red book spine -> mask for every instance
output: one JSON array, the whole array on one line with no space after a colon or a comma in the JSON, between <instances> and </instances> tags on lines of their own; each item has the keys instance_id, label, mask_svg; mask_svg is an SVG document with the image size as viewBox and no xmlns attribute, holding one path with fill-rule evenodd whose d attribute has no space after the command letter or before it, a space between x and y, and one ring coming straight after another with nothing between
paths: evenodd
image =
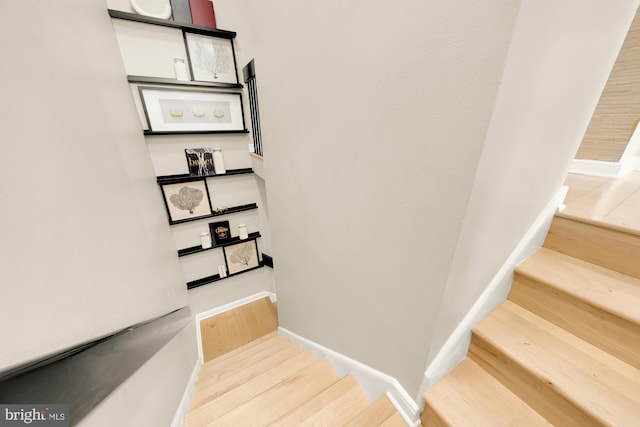
<instances>
[{"instance_id":1,"label":"red book spine","mask_svg":"<svg viewBox=\"0 0 640 427\"><path fill-rule=\"evenodd\" d=\"M217 28L216 23L213 2L209 0L189 0L189 5L193 24L198 25L205 26L213 28Z\"/></svg>"}]
</instances>

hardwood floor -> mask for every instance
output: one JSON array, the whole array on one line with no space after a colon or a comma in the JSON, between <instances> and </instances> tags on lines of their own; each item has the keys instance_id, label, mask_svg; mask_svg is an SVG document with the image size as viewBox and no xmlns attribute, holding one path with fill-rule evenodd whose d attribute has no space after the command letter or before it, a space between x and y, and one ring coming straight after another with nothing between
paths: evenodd
<instances>
[{"instance_id":1,"label":"hardwood floor","mask_svg":"<svg viewBox=\"0 0 640 427\"><path fill-rule=\"evenodd\" d=\"M202 340L206 361L201 368L190 401L190 411L185 417L185 427L220 426L246 426L261 427L269 425L282 427L295 426L381 426L394 427L408 425L385 395L372 404L353 374L339 377L327 359L316 360L311 350L305 350L277 334L277 314L274 305L267 297L202 321Z\"/></svg>"},{"instance_id":2,"label":"hardwood floor","mask_svg":"<svg viewBox=\"0 0 640 427\"><path fill-rule=\"evenodd\" d=\"M571 174L566 180L569 190L566 200L567 208L554 218L543 247L516 268L509 298L474 327L468 357L426 394L422 421L425 426L485 425L490 426L534 425L583 426L637 426L640 416L640 262L640 172L634 172L619 181Z\"/></svg>"},{"instance_id":3,"label":"hardwood floor","mask_svg":"<svg viewBox=\"0 0 640 427\"><path fill-rule=\"evenodd\" d=\"M569 189L565 202L567 206L563 214L593 220L637 230L640 230L640 171L634 171L617 180L606 178L575 174L569 174L565 182Z\"/></svg>"}]
</instances>

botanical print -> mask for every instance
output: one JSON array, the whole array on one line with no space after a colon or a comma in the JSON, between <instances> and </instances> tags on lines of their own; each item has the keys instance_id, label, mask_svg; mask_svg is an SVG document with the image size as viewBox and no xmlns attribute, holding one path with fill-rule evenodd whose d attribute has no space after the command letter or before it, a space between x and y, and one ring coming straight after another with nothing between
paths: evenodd
<instances>
[{"instance_id":1,"label":"botanical print","mask_svg":"<svg viewBox=\"0 0 640 427\"><path fill-rule=\"evenodd\" d=\"M163 190L167 203L170 218L171 222L195 218L212 214L206 187L203 180L195 182L168 184L163 185Z\"/></svg>"},{"instance_id":2,"label":"botanical print","mask_svg":"<svg viewBox=\"0 0 640 427\"><path fill-rule=\"evenodd\" d=\"M237 83L237 80L231 40L212 37L188 33L186 34L187 46L194 80L199 81L230 83Z\"/></svg>"},{"instance_id":3,"label":"botanical print","mask_svg":"<svg viewBox=\"0 0 640 427\"><path fill-rule=\"evenodd\" d=\"M170 197L170 202L177 208L181 210L188 210L190 214L193 214L195 209L199 206L203 199L204 195L202 191L194 188L188 187L181 187L177 194L172 194Z\"/></svg>"},{"instance_id":4,"label":"botanical print","mask_svg":"<svg viewBox=\"0 0 640 427\"><path fill-rule=\"evenodd\" d=\"M246 270L252 268L257 267L259 263L257 252L257 248L255 240L249 241L229 246L224 248L225 257L228 265L228 270L230 274Z\"/></svg>"}]
</instances>

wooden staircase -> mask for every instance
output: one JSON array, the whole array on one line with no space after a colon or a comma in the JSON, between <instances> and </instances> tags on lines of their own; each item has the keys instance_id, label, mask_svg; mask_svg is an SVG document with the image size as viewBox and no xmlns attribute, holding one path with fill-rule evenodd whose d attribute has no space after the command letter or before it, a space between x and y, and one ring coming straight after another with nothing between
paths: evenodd
<instances>
[{"instance_id":1,"label":"wooden staircase","mask_svg":"<svg viewBox=\"0 0 640 427\"><path fill-rule=\"evenodd\" d=\"M433 388L425 393L425 408L422 415L423 426L617 426L640 426L640 235L638 231L561 214L557 214L542 248L516 268L509 298L475 327L467 358Z\"/></svg>"},{"instance_id":2,"label":"wooden staircase","mask_svg":"<svg viewBox=\"0 0 640 427\"><path fill-rule=\"evenodd\" d=\"M191 412L185 416L185 427L220 426L381 426L390 427L407 425L385 395L372 404L352 374L340 378L326 359L316 360L310 349L303 352L302 347L293 344L274 331L251 342L215 358L202 366L190 403Z\"/></svg>"}]
</instances>

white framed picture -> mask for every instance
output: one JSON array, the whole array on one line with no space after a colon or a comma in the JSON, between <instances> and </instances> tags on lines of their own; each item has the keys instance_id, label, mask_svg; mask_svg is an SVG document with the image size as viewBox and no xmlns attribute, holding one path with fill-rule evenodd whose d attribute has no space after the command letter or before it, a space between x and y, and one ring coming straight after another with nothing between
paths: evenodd
<instances>
[{"instance_id":1,"label":"white framed picture","mask_svg":"<svg viewBox=\"0 0 640 427\"><path fill-rule=\"evenodd\" d=\"M220 92L201 90L189 90L139 86L139 91L146 119L151 132L246 132L244 119L241 93Z\"/></svg>"}]
</instances>

